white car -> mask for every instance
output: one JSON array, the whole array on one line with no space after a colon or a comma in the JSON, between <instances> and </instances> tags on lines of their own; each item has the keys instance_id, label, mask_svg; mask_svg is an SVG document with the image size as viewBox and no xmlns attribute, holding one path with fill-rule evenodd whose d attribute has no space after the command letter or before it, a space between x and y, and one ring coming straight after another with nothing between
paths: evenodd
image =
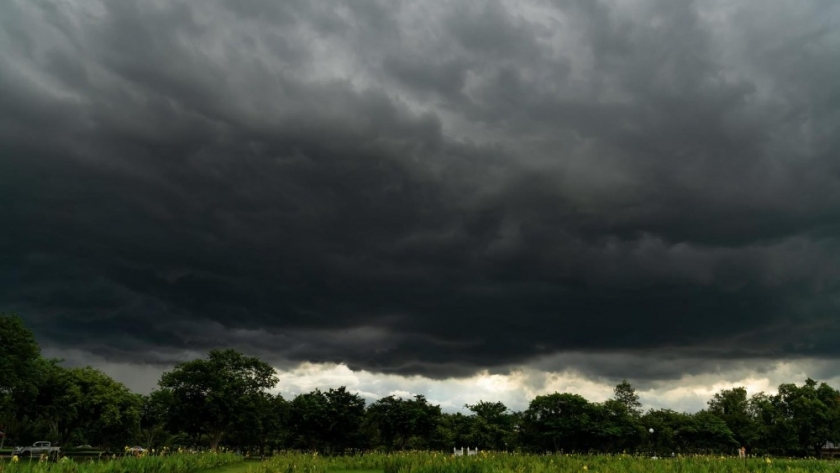
<instances>
[{"instance_id":1,"label":"white car","mask_svg":"<svg viewBox=\"0 0 840 473\"><path fill-rule=\"evenodd\" d=\"M60 447L53 447L49 441L40 441L34 443L32 446L16 447L13 452L14 455L27 456L38 456L44 454L51 455L56 455L60 452Z\"/></svg>"}]
</instances>

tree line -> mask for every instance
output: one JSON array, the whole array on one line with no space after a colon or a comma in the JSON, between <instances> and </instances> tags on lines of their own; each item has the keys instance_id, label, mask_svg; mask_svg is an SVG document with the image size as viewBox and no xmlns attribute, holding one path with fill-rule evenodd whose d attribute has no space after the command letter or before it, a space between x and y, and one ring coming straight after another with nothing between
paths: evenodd
<instances>
[{"instance_id":1,"label":"tree line","mask_svg":"<svg viewBox=\"0 0 840 473\"><path fill-rule=\"evenodd\" d=\"M289 400L270 392L279 382L271 365L233 350L211 350L206 358L183 362L161 376L157 389L147 395L136 394L95 368L64 368L59 360L43 358L34 337L17 315L0 315L0 428L19 446L37 440L50 440L66 446L88 444L117 450L128 444L141 444L149 448L165 446L204 446L215 449L222 445L261 454L281 449L300 449L331 454L378 449L383 450L428 449L446 451L462 446L498 451L549 452L643 452L647 454L732 453L743 445L750 454L819 455L826 441L840 441L840 391L808 378L803 385L781 384L776 394L757 393L749 397L744 387L722 390L709 399L707 408L695 413L682 413L667 409L652 409L645 412L632 385L625 380L615 387L613 397L603 402L591 402L576 393L556 393L536 396L524 411L512 411L500 402L483 401L465 406L469 413L445 413L421 394L407 399L389 395L368 405L362 397L342 387L300 394Z\"/></svg>"}]
</instances>

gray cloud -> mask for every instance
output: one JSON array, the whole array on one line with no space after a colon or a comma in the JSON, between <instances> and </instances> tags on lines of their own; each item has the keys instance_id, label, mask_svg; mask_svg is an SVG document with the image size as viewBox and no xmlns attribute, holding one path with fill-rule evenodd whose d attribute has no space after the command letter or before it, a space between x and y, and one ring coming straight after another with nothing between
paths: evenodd
<instances>
[{"instance_id":1,"label":"gray cloud","mask_svg":"<svg viewBox=\"0 0 840 473\"><path fill-rule=\"evenodd\" d=\"M165 366L213 346L234 345L289 366L301 361L337 362L374 372L449 377L530 364L552 370L571 368L592 377L637 377L646 383L713 371L718 362L737 359L751 366L787 359L836 359L838 272L838 116L840 39L830 26L840 15L834 3L554 2L488 2L481 5L363 2L334 4L249 2L9 3L0 14L0 199L0 307L20 312L48 347L79 350L105 359ZM602 362L667 355L674 363Z\"/></svg>"}]
</instances>

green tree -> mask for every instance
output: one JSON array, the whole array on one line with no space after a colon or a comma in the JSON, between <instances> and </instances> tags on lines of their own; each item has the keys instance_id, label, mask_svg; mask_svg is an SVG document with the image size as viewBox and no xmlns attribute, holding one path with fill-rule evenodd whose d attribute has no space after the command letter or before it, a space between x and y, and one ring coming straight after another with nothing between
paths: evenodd
<instances>
[{"instance_id":1,"label":"green tree","mask_svg":"<svg viewBox=\"0 0 840 473\"><path fill-rule=\"evenodd\" d=\"M38 364L40 357L40 349L31 331L27 329L19 315L0 313L0 429L6 429L16 421L21 414L16 407L24 400L31 397L37 392ZM0 449L5 441L4 435L0 440Z\"/></svg>"},{"instance_id":2,"label":"green tree","mask_svg":"<svg viewBox=\"0 0 840 473\"><path fill-rule=\"evenodd\" d=\"M798 440L792 426L791 420L785 413L779 404L776 396L761 392L753 395L749 401L749 410L751 417L755 420L757 433L752 453L766 453L786 455L798 449Z\"/></svg>"},{"instance_id":3,"label":"green tree","mask_svg":"<svg viewBox=\"0 0 840 473\"><path fill-rule=\"evenodd\" d=\"M377 401L368 408L367 415L370 422L377 428L380 440L389 450L394 448L405 449L412 440L417 440L417 444L412 446L418 448L427 447L428 440L436 431L441 415L440 407L429 403L423 395L417 395L410 399L404 399L393 396L388 396Z\"/></svg>"},{"instance_id":4,"label":"green tree","mask_svg":"<svg viewBox=\"0 0 840 473\"><path fill-rule=\"evenodd\" d=\"M61 439L62 442L68 442L73 434L79 435L79 440L85 440L89 443L114 447L131 442L136 435L140 420L142 405L142 397L100 371L90 367L70 369L71 381L75 386L73 393L80 396L75 402L75 416L74 421L65 426L66 430Z\"/></svg>"},{"instance_id":5,"label":"green tree","mask_svg":"<svg viewBox=\"0 0 840 473\"><path fill-rule=\"evenodd\" d=\"M248 448L256 447L261 458L265 453L266 447L270 445L278 446L282 443L285 434L289 405L281 395L273 395L269 393L261 392L249 397L248 402L243 404L243 409L239 416L234 432L237 446Z\"/></svg>"},{"instance_id":6,"label":"green tree","mask_svg":"<svg viewBox=\"0 0 840 473\"><path fill-rule=\"evenodd\" d=\"M592 440L597 450L608 452L617 452L634 449L639 445L641 428L638 422L638 418L629 412L626 403L614 399L610 399L601 404L592 404L592 419L591 430Z\"/></svg>"},{"instance_id":7,"label":"green tree","mask_svg":"<svg viewBox=\"0 0 840 473\"><path fill-rule=\"evenodd\" d=\"M513 427L513 415L503 403L480 401L473 405L464 406L475 414L471 427L471 436L467 443L483 450L489 450L504 451L514 444L515 433Z\"/></svg>"},{"instance_id":8,"label":"green tree","mask_svg":"<svg viewBox=\"0 0 840 473\"><path fill-rule=\"evenodd\" d=\"M316 388L313 392L298 394L291 402L289 408L289 426L292 436L291 443L294 448L302 448L314 451L322 450L326 442L322 433L330 430L330 416L329 401L325 393Z\"/></svg>"},{"instance_id":9,"label":"green tree","mask_svg":"<svg viewBox=\"0 0 840 473\"><path fill-rule=\"evenodd\" d=\"M142 404L140 415L140 427L146 448L151 448L157 445L156 441L166 434L166 426L170 416L170 410L173 403L172 392L168 390L155 390L147 396L141 396Z\"/></svg>"},{"instance_id":10,"label":"green tree","mask_svg":"<svg viewBox=\"0 0 840 473\"><path fill-rule=\"evenodd\" d=\"M627 413L638 418L642 412L642 405L635 390L627 380L624 380L614 387L614 394L612 399L623 404L626 408Z\"/></svg>"},{"instance_id":11,"label":"green tree","mask_svg":"<svg viewBox=\"0 0 840 473\"><path fill-rule=\"evenodd\" d=\"M695 414L681 413L668 409L650 411L641 417L640 422L644 429L641 434L646 437L643 446L658 454L667 454L671 452L692 453L719 453L732 451L738 446L725 422L713 414L707 411L702 411ZM652 433L647 429L653 429Z\"/></svg>"},{"instance_id":12,"label":"green tree","mask_svg":"<svg viewBox=\"0 0 840 473\"><path fill-rule=\"evenodd\" d=\"M292 435L292 445L296 447L335 453L340 452L349 447L357 447L361 442L360 434L365 414L365 403L363 398L348 391L344 386L324 392L318 389L311 392L298 395L292 401L289 407L289 425Z\"/></svg>"},{"instance_id":13,"label":"green tree","mask_svg":"<svg viewBox=\"0 0 840 473\"><path fill-rule=\"evenodd\" d=\"M466 416L461 413L442 413L438 419L436 427L429 440L429 448L437 450L442 450L447 451L459 446L471 446L473 441L472 437L473 425L476 419L475 416Z\"/></svg>"},{"instance_id":14,"label":"green tree","mask_svg":"<svg viewBox=\"0 0 840 473\"><path fill-rule=\"evenodd\" d=\"M83 401L81 389L70 370L59 365L60 360L51 360L41 359L38 364L37 371L39 375L37 390L37 395L23 405L28 424L32 430L38 431L36 436L55 442L60 442L69 438L74 427L78 425L80 414L78 410L80 405ZM30 437L37 432L30 431Z\"/></svg>"},{"instance_id":15,"label":"green tree","mask_svg":"<svg viewBox=\"0 0 840 473\"><path fill-rule=\"evenodd\" d=\"M759 426L751 412L746 390L743 386L731 389L724 389L714 395L712 399L708 401L708 410L726 423L739 445L745 447L750 453L754 445L759 439Z\"/></svg>"},{"instance_id":16,"label":"green tree","mask_svg":"<svg viewBox=\"0 0 840 473\"><path fill-rule=\"evenodd\" d=\"M824 383L818 384L815 380L808 378L802 387L792 384L783 384L779 386L778 393L772 400L777 413L784 417L788 428L795 434L801 452L805 452L809 449L813 449L816 455L821 457L822 447L826 441L837 439L840 402L840 392Z\"/></svg>"},{"instance_id":17,"label":"green tree","mask_svg":"<svg viewBox=\"0 0 840 473\"><path fill-rule=\"evenodd\" d=\"M278 380L272 367L258 358L246 356L232 349L210 351L206 360L200 359L179 364L171 371L164 373L159 383L160 389L170 391L172 398L172 419L185 422L185 427L197 434L205 433L209 435L211 448L216 450L225 432L230 431L238 421L239 414L246 410L252 396L274 387Z\"/></svg>"},{"instance_id":18,"label":"green tree","mask_svg":"<svg viewBox=\"0 0 840 473\"><path fill-rule=\"evenodd\" d=\"M524 413L523 420L524 435L531 446L540 451L558 451L562 449L568 451L578 451L585 450L588 445L591 428L591 420L592 409L590 403L580 395L567 393L555 393L538 396L530 402L529 407Z\"/></svg>"},{"instance_id":19,"label":"green tree","mask_svg":"<svg viewBox=\"0 0 840 473\"><path fill-rule=\"evenodd\" d=\"M137 432L142 404L142 398L100 371L90 367L78 368L63 368L57 360L41 360L39 364L38 394L27 402L26 415L33 430L29 433L60 443L76 442L115 446L132 441Z\"/></svg>"},{"instance_id":20,"label":"green tree","mask_svg":"<svg viewBox=\"0 0 840 473\"><path fill-rule=\"evenodd\" d=\"M348 392L345 386L334 389L329 389L326 393L328 404L328 415L330 422L329 428L324 434L329 445L330 451L338 453L342 452L347 448L359 446L360 442L360 433L365 414L365 401L360 395Z\"/></svg>"},{"instance_id":21,"label":"green tree","mask_svg":"<svg viewBox=\"0 0 840 473\"><path fill-rule=\"evenodd\" d=\"M680 430L679 435L684 444L698 448L716 452L731 452L743 444L737 441L733 433L724 420L707 410L703 410L692 415L689 421Z\"/></svg>"},{"instance_id":22,"label":"green tree","mask_svg":"<svg viewBox=\"0 0 840 473\"><path fill-rule=\"evenodd\" d=\"M384 446L390 451L394 449L398 439L401 434L403 412L402 405L402 398L391 395L380 399L370 405L367 410L367 418L370 424L376 428L378 436L379 443Z\"/></svg>"}]
</instances>

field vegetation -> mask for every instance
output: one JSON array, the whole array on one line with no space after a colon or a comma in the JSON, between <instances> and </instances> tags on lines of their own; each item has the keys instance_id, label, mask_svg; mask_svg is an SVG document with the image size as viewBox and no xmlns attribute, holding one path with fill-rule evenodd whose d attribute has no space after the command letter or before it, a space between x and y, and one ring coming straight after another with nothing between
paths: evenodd
<instances>
[{"instance_id":1,"label":"field vegetation","mask_svg":"<svg viewBox=\"0 0 840 473\"><path fill-rule=\"evenodd\" d=\"M25 458L11 457L4 461L0 461L0 473L197 473L228 465L242 463L243 457L234 453L216 452L206 452L208 453L160 455L133 455L116 457L105 457L97 459L78 459L74 460L68 457L61 457L58 461L52 462L48 461L44 458Z\"/></svg>"},{"instance_id":2,"label":"field vegetation","mask_svg":"<svg viewBox=\"0 0 840 473\"><path fill-rule=\"evenodd\" d=\"M838 472L838 464L814 459L793 459L745 458L704 455L679 456L656 459L625 454L601 455L551 454L545 455L481 452L477 455L457 457L453 455L434 452L402 452L402 453L353 456L329 457L307 454L282 454L256 466L252 473L332 473L342 471L377 471L385 473L556 473L564 472L669 473L780 472L791 473Z\"/></svg>"}]
</instances>

